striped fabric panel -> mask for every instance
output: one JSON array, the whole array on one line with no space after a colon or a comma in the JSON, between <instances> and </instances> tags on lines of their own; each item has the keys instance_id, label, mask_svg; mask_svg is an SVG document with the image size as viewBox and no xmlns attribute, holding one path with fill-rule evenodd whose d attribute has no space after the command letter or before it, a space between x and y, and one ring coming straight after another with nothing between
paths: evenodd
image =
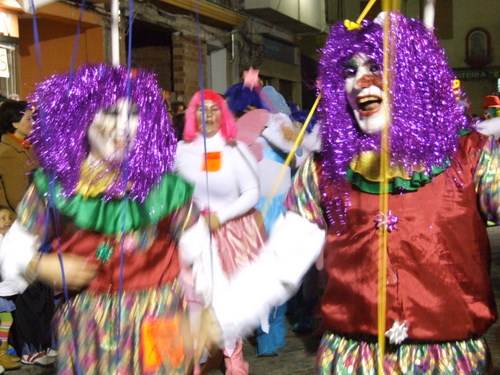
<instances>
[{"instance_id":1,"label":"striped fabric panel","mask_svg":"<svg viewBox=\"0 0 500 375\"><path fill-rule=\"evenodd\" d=\"M399 375L411 374L428 375L474 375L489 374L492 369L491 361L488 347L484 338L435 344L417 344L389 345L386 350L386 354L384 362L384 374ZM378 344L370 342L360 341L329 333L323 336L318 352L317 361L317 375L377 375L378 366L377 362L378 350Z\"/></svg>"}]
</instances>

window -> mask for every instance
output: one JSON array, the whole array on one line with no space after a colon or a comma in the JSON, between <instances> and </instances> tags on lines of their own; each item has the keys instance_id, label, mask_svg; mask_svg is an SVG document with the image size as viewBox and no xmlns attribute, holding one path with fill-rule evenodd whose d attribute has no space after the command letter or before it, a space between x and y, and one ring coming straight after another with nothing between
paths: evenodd
<instances>
[{"instance_id":1,"label":"window","mask_svg":"<svg viewBox=\"0 0 500 375\"><path fill-rule=\"evenodd\" d=\"M491 41L489 32L485 29L477 27L472 29L467 33L466 40L466 63L475 68L481 68L483 67L492 61L491 52Z\"/></svg>"}]
</instances>

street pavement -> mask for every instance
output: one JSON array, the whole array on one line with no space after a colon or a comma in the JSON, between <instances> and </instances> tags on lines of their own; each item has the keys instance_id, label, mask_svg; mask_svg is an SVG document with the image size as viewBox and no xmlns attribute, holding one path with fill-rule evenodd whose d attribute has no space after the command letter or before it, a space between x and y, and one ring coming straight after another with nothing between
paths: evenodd
<instances>
[{"instance_id":1,"label":"street pavement","mask_svg":"<svg viewBox=\"0 0 500 375\"><path fill-rule=\"evenodd\" d=\"M272 357L256 357L251 340L246 340L244 344L244 354L245 358L250 364L250 375L310 375L314 374L315 353L318 346L320 337L317 335L298 335L289 330L285 347L279 351L279 355ZM492 248L492 277L497 305L500 306L500 227L497 227L488 229ZM495 370L494 375L500 375L500 323L496 322L487 332L486 337L491 349ZM21 370L9 371L8 375L34 374L39 375L51 375L55 374L54 368L44 368L36 366L22 366ZM209 371L209 375L221 375L223 374L220 370Z\"/></svg>"}]
</instances>

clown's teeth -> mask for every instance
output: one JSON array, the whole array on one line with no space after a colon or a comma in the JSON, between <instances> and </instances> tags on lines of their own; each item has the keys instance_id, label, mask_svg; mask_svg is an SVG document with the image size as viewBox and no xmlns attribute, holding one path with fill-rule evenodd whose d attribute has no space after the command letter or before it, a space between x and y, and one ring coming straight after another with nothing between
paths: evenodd
<instances>
[{"instance_id":1,"label":"clown's teeth","mask_svg":"<svg viewBox=\"0 0 500 375\"><path fill-rule=\"evenodd\" d=\"M364 96L366 97L361 97L357 99L358 103L362 104L371 101L380 101L381 99L380 97L376 96Z\"/></svg>"}]
</instances>

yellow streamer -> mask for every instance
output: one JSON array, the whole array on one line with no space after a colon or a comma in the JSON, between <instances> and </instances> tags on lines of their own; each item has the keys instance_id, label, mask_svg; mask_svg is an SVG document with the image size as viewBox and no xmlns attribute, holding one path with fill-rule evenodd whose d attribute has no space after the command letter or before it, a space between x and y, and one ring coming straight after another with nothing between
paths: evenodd
<instances>
[{"instance_id":1,"label":"yellow streamer","mask_svg":"<svg viewBox=\"0 0 500 375\"><path fill-rule=\"evenodd\" d=\"M303 136L312 117L319 103L321 96L321 92L317 97L302 127L283 165L277 178L274 183L270 192L265 202L261 211L264 218L268 209L272 199L276 194L278 188L286 172L286 169L289 165L298 147L302 140Z\"/></svg>"},{"instance_id":2,"label":"yellow streamer","mask_svg":"<svg viewBox=\"0 0 500 375\"><path fill-rule=\"evenodd\" d=\"M364 9L358 18L356 22L359 25L366 16L376 1L377 0L370 0L370 2L366 5Z\"/></svg>"},{"instance_id":3,"label":"yellow streamer","mask_svg":"<svg viewBox=\"0 0 500 375\"><path fill-rule=\"evenodd\" d=\"M388 13L384 21L383 36L384 59L383 60L383 75L384 109L386 115L387 123L382 129L381 140L380 174L382 179L380 186L379 205L381 214L388 218L389 159L390 159L389 133L391 122L390 103L391 101L389 89L390 75L389 67L391 64L390 57L392 57L389 35L390 25L390 17ZM388 230L387 226L382 226L379 235L378 276L378 307L377 311L378 321L378 344L379 348L378 357L378 375L384 375L384 370L383 365L385 356L386 342L385 334L386 330L387 288L387 270ZM400 0L383 0L382 9L385 13L394 10L398 10L400 5Z\"/></svg>"},{"instance_id":4,"label":"yellow streamer","mask_svg":"<svg viewBox=\"0 0 500 375\"><path fill-rule=\"evenodd\" d=\"M347 30L351 30L358 29L361 27L360 25L362 21L366 16L376 1L377 0L369 0L371 1L367 4L358 18L356 22L353 22L349 20L344 20L344 26L345 26Z\"/></svg>"}]
</instances>

